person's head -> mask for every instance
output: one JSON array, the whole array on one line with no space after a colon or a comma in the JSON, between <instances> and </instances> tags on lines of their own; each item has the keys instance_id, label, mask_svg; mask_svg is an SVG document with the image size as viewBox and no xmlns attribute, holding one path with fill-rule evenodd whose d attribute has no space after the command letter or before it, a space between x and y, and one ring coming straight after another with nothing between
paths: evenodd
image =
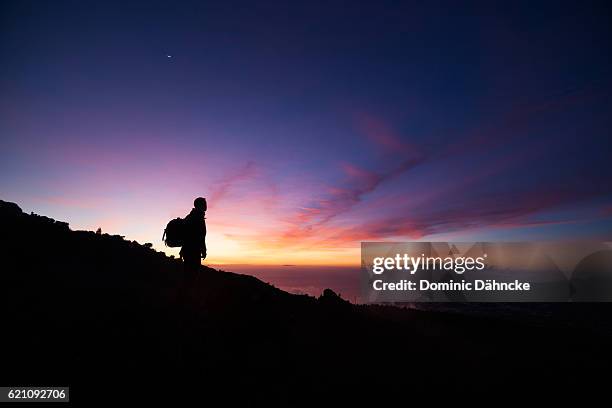
<instances>
[{"instance_id":1,"label":"person's head","mask_svg":"<svg viewBox=\"0 0 612 408\"><path fill-rule=\"evenodd\" d=\"M207 210L207 206L206 199L202 197L199 197L194 200L194 208L199 209L197 210L205 211Z\"/></svg>"}]
</instances>

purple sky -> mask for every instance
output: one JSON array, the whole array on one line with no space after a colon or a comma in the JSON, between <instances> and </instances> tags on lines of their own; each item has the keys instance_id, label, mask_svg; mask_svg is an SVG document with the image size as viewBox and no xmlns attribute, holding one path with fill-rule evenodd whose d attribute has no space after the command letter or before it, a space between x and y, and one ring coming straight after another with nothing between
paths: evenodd
<instances>
[{"instance_id":1,"label":"purple sky","mask_svg":"<svg viewBox=\"0 0 612 408\"><path fill-rule=\"evenodd\" d=\"M358 265L361 240L475 240L610 239L612 228L612 171L610 165L611 72L610 13L588 2L491 5L487 2L421 4L377 2L359 6L356 2L289 3L120 2L10 1L1 4L0 67L0 198L18 203L26 210L69 221L73 227L117 233L164 250L160 235L169 218L186 215L195 196L207 196L210 263L329 265Z\"/></svg>"}]
</instances>

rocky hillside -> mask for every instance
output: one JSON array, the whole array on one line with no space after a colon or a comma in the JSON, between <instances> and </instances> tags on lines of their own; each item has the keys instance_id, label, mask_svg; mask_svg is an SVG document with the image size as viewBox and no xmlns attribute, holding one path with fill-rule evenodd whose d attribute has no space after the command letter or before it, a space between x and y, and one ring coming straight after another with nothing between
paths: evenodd
<instances>
[{"instance_id":1,"label":"rocky hillside","mask_svg":"<svg viewBox=\"0 0 612 408\"><path fill-rule=\"evenodd\" d=\"M70 385L72 401L83 402L128 398L224 398L227 403L291 406L335 401L341 403L410 398L411 393L437 392L438 398L458 393L495 393L512 385L539 392L559 392L559 386L566 387L564 392L579 392L603 379L594 373L610 366L609 336L575 329L377 306L350 305L328 290L319 298L289 294L252 277L203 267L196 287L184 298L178 297L182 270L181 261L122 237L70 229L68 224L33 214L24 214L16 204L0 201L0 220L5 238L1 248L1 282L3 305L3 351L1 383L15 385Z\"/></svg>"}]
</instances>

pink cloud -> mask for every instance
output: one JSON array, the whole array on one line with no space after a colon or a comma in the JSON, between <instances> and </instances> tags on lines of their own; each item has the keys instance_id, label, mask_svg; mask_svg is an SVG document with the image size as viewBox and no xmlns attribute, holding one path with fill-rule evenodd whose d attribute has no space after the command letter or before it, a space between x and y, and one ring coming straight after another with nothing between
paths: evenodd
<instances>
[{"instance_id":1,"label":"pink cloud","mask_svg":"<svg viewBox=\"0 0 612 408\"><path fill-rule=\"evenodd\" d=\"M228 174L215 184L211 191L210 196L208 199L209 206L213 207L226 197L231 188L237 183L254 177L257 173L257 168L254 162L250 161L237 171L238 172Z\"/></svg>"},{"instance_id":2,"label":"pink cloud","mask_svg":"<svg viewBox=\"0 0 612 408\"><path fill-rule=\"evenodd\" d=\"M376 145L391 153L395 154L400 153L404 154L419 155L421 154L420 150L414 145L409 143L386 121L370 113L362 112L356 115L356 122L359 132L363 134Z\"/></svg>"}]
</instances>

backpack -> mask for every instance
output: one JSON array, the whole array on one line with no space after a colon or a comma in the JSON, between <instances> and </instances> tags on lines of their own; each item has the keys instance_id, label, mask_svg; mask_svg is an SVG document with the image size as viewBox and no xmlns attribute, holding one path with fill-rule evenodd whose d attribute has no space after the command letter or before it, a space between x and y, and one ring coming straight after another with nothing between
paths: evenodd
<instances>
[{"instance_id":1,"label":"backpack","mask_svg":"<svg viewBox=\"0 0 612 408\"><path fill-rule=\"evenodd\" d=\"M185 224L185 220L181 218L175 218L168 223L164 231L162 238L166 246L171 247L179 247L183 246Z\"/></svg>"}]
</instances>

